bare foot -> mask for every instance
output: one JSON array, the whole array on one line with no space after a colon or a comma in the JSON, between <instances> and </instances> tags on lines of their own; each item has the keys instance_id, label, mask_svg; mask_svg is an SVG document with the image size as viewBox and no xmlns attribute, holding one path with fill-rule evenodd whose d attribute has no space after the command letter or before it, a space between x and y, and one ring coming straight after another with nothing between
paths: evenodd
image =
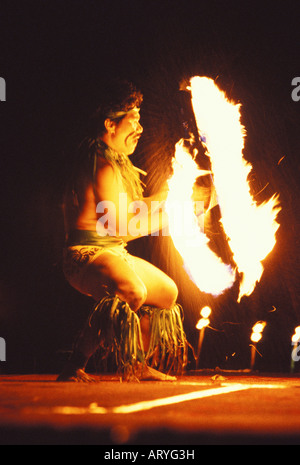
<instances>
[{"instance_id":1,"label":"bare foot","mask_svg":"<svg viewBox=\"0 0 300 465\"><path fill-rule=\"evenodd\" d=\"M142 381L175 381L178 379L174 376L172 376L161 372L153 368L146 365L142 366L142 364L139 368L140 376L137 378Z\"/></svg>"},{"instance_id":2,"label":"bare foot","mask_svg":"<svg viewBox=\"0 0 300 465\"><path fill-rule=\"evenodd\" d=\"M97 382L96 379L86 373L83 369L67 368L59 375L56 381L59 382L67 382L86 383L93 383Z\"/></svg>"}]
</instances>

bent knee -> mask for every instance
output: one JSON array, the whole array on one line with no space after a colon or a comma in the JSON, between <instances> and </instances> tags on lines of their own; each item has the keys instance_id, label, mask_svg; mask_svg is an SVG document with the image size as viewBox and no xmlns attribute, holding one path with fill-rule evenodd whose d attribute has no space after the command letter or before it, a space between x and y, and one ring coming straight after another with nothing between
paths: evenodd
<instances>
[{"instance_id":1,"label":"bent knee","mask_svg":"<svg viewBox=\"0 0 300 465\"><path fill-rule=\"evenodd\" d=\"M165 295L166 304L166 308L170 308L174 306L177 300L178 294L178 290L177 286L174 281L170 279L169 284L168 282L168 287L167 291Z\"/></svg>"},{"instance_id":2,"label":"bent knee","mask_svg":"<svg viewBox=\"0 0 300 465\"><path fill-rule=\"evenodd\" d=\"M126 302L127 302L130 307L133 311L137 311L143 304L146 300L147 296L147 290L144 284L142 282L138 283L128 283L124 286L119 286L117 290L117 294Z\"/></svg>"},{"instance_id":3,"label":"bent knee","mask_svg":"<svg viewBox=\"0 0 300 465\"><path fill-rule=\"evenodd\" d=\"M163 308L172 308L176 303L178 295L178 290L177 286L174 281L170 278L163 284L159 291L159 295L157 295L159 306Z\"/></svg>"},{"instance_id":4,"label":"bent knee","mask_svg":"<svg viewBox=\"0 0 300 465\"><path fill-rule=\"evenodd\" d=\"M173 293L174 303L176 303L178 295L178 288L174 281L172 281L173 285Z\"/></svg>"}]
</instances>

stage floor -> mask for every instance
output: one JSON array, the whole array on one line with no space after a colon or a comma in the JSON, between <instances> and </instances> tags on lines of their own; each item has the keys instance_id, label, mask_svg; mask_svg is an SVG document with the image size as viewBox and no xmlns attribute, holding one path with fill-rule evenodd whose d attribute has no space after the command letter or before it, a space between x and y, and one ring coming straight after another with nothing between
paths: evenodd
<instances>
[{"instance_id":1,"label":"stage floor","mask_svg":"<svg viewBox=\"0 0 300 465\"><path fill-rule=\"evenodd\" d=\"M2 445L23 444L108 445L112 446L145 445L172 445L177 447L186 445L237 444L300 444L300 378L296 376L245 375L232 373L221 374L200 372L178 377L176 382L123 382L115 375L98 376L96 384L56 383L56 375L0 375L0 441Z\"/></svg>"}]
</instances>

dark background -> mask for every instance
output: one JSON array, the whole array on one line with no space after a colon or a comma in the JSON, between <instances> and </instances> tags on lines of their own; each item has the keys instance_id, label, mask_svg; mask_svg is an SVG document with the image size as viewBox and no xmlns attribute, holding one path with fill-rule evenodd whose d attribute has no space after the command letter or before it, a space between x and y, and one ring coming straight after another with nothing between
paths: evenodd
<instances>
[{"instance_id":1,"label":"dark background","mask_svg":"<svg viewBox=\"0 0 300 465\"><path fill-rule=\"evenodd\" d=\"M0 334L6 341L6 362L0 362L0 372L58 372L92 304L88 298L80 295L65 282L61 269L61 251L63 244L61 197L82 125L97 98L97 90L109 76L119 76L132 79L144 92L143 116L144 134L133 161L148 172L149 191L155 190L166 175L175 142L179 139L177 95L180 79L194 75L205 75L215 79L229 97L242 103L242 117L248 133L244 155L253 164L252 187L262 202L278 191L282 208L276 247L265 261L265 271L253 294L237 305L235 288L217 299L200 293L181 270L180 261L169 242L153 238L145 238L135 242L133 251L165 269L176 281L180 290L179 299L185 309L185 325L190 342L196 347L198 335L194 328L201 307L208 302L212 307L211 329L206 331L200 367L238 369L249 368L251 326L259 319L267 321L263 341L259 344L256 368L261 371L286 372L290 370L291 339L295 326L300 325L299 292L299 160L300 146L299 127L300 103L291 100L292 79L300 74L300 15L297 1L156 1L148 0L132 1L13 1L0 3L0 76L6 80L7 101L0 104L1 126L1 237Z\"/></svg>"}]
</instances>

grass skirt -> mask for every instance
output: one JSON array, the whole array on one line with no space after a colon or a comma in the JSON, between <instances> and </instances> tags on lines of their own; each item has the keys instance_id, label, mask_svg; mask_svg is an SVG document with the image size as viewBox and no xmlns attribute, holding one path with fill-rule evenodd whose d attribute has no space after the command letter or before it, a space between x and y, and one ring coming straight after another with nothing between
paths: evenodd
<instances>
[{"instance_id":1,"label":"grass skirt","mask_svg":"<svg viewBox=\"0 0 300 465\"><path fill-rule=\"evenodd\" d=\"M141 374L141 367L148 365L165 373L182 373L187 363L187 342L182 322L183 318L182 306L176 304L171 308L165 309L148 306L143 306L136 312L132 311L127 303L121 300L116 296L107 296L95 305L90 317L90 325L93 318L99 318L99 335L101 340L102 358L106 358L113 353L118 370L125 380L134 377L139 378ZM146 315L150 318L150 343L147 352L144 351L140 322L140 318Z\"/></svg>"}]
</instances>

